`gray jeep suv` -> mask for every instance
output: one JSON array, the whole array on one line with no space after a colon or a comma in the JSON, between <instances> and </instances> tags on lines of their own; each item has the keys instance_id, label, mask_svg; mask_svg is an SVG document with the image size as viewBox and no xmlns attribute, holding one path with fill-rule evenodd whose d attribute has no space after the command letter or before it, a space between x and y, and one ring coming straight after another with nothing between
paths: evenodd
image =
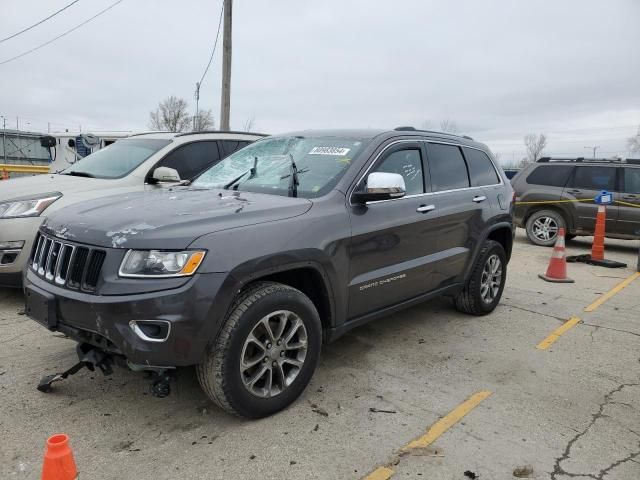
<instances>
[{"instance_id":1,"label":"gray jeep suv","mask_svg":"<svg viewBox=\"0 0 640 480\"><path fill-rule=\"evenodd\" d=\"M240 150L203 173L191 186L150 193L134 193L73 205L50 216L39 232L25 278L27 314L51 330L62 332L80 343L80 356L88 363L87 353L125 361L131 369L156 371L162 378L177 366L196 365L201 388L222 408L237 415L259 418L281 410L297 398L308 383L318 363L322 341L330 341L359 325L438 295L452 296L458 310L480 316L495 309L504 287L513 238L511 186L493 160L489 149L471 138L405 128L389 131L306 131L262 139Z\"/></svg>"},{"instance_id":2,"label":"gray jeep suv","mask_svg":"<svg viewBox=\"0 0 640 480\"><path fill-rule=\"evenodd\" d=\"M593 200L603 189L612 192L614 204L607 206L605 233L607 237L626 239L640 238L640 172L640 159L617 160L574 158L557 158L545 157L525 167L511 181L516 194L515 221L516 225L526 229L527 236L532 243L544 246L552 246L555 242L559 228L566 228L568 239L581 235L593 235L598 206Z\"/></svg>"}]
</instances>

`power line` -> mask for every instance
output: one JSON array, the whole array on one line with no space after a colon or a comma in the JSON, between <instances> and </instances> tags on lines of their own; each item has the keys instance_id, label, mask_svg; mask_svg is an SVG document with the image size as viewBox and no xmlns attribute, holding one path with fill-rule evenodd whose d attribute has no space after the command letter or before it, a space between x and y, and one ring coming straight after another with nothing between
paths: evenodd
<instances>
[{"instance_id":1,"label":"power line","mask_svg":"<svg viewBox=\"0 0 640 480\"><path fill-rule=\"evenodd\" d=\"M213 60L217 45L220 31L222 23L224 8L224 2L220 13L220 14L218 27L213 48L212 51L209 61L201 78L199 84L201 84L204 79Z\"/></svg>"},{"instance_id":2,"label":"power line","mask_svg":"<svg viewBox=\"0 0 640 480\"><path fill-rule=\"evenodd\" d=\"M3 65L12 61L20 58L35 51L40 49L69 34L90 22L96 18L110 10L123 1L124 0L117 0L117 1L88 19L76 26L68 30L54 38L29 50L1 62L0 61L0 65Z\"/></svg>"},{"instance_id":3,"label":"power line","mask_svg":"<svg viewBox=\"0 0 640 480\"><path fill-rule=\"evenodd\" d=\"M81 0L74 0L69 4L55 12L47 17L32 25L14 34L4 38L0 39L0 43L4 42L13 38L32 29L50 19L67 9L76 3Z\"/></svg>"},{"instance_id":4,"label":"power line","mask_svg":"<svg viewBox=\"0 0 640 480\"><path fill-rule=\"evenodd\" d=\"M222 4L219 21L218 27L213 48L207 65L205 69L199 82L196 83L196 88L194 97L196 101L196 113L193 119L193 127L196 131L196 122L199 117L199 108L200 88L203 81L209 69L215 54L222 22L224 10L224 1Z\"/></svg>"}]
</instances>

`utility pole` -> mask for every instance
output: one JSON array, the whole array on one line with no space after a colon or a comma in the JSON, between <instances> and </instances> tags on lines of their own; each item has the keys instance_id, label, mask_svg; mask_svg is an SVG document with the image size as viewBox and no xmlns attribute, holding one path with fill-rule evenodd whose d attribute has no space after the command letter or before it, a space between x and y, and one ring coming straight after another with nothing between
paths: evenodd
<instances>
[{"instance_id":1,"label":"utility pole","mask_svg":"<svg viewBox=\"0 0 640 480\"><path fill-rule=\"evenodd\" d=\"M2 116L3 122L3 150L4 162L6 165L6 121L6 117Z\"/></svg>"},{"instance_id":2,"label":"utility pole","mask_svg":"<svg viewBox=\"0 0 640 480\"><path fill-rule=\"evenodd\" d=\"M593 157L595 160L596 156L596 151L601 147L599 146L586 146L583 148L593 150Z\"/></svg>"},{"instance_id":3,"label":"utility pole","mask_svg":"<svg viewBox=\"0 0 640 480\"><path fill-rule=\"evenodd\" d=\"M195 98L196 102L196 109L193 124L193 131L196 131L196 127L199 126L199 108L200 86L200 82L196 82Z\"/></svg>"},{"instance_id":4,"label":"utility pole","mask_svg":"<svg viewBox=\"0 0 640 480\"><path fill-rule=\"evenodd\" d=\"M224 0L224 19L223 42L223 54L222 77L220 125L220 130L230 130L230 94L232 50L232 0Z\"/></svg>"}]
</instances>

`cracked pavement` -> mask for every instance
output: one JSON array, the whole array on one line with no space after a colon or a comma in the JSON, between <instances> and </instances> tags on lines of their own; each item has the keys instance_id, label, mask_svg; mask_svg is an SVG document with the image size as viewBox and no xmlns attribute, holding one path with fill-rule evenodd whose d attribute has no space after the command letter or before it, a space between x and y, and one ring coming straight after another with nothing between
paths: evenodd
<instances>
[{"instance_id":1,"label":"cracked pavement","mask_svg":"<svg viewBox=\"0 0 640 480\"><path fill-rule=\"evenodd\" d=\"M111 378L85 371L58 385L50 395L34 390L40 376L67 368L76 361L73 343L53 335L21 315L21 295L0 288L0 430L3 434L0 462L0 478L37 479L46 436L61 431L69 434L82 478L160 480L167 478L204 479L359 479L382 463L396 462L394 479L465 480L464 471L475 472L480 480L511 480L515 468L531 464L535 479L565 479L640 480L640 316L637 309L640 278L592 313L582 312L585 307L633 272L629 270L611 270L580 264L568 265L576 284L560 285L542 282L536 275L545 270L552 250L530 246L519 232L502 304L493 315L477 319L457 313L447 300L436 300L357 329L324 349L321 364L309 388L291 408L271 418L252 422L235 419L217 410L200 391L192 369L180 370L173 394L165 399L151 398L143 375L117 369ZM427 448L398 457L397 451L475 392L486 389L494 393ZM607 241L606 257L636 265L638 242ZM574 314L584 320L545 351L536 350L535 345ZM567 242L570 254L586 253L590 238Z\"/></svg>"}]
</instances>

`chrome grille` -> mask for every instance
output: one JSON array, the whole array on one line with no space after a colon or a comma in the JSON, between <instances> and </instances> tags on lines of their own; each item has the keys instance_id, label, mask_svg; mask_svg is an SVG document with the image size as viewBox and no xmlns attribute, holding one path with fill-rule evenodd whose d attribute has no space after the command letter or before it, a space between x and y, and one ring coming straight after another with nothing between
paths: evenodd
<instances>
[{"instance_id":1,"label":"chrome grille","mask_svg":"<svg viewBox=\"0 0 640 480\"><path fill-rule=\"evenodd\" d=\"M94 292L98 282L106 254L104 250L92 248L87 246L75 245L38 232L30 260L30 268L39 276L50 282L70 289Z\"/></svg>"}]
</instances>

